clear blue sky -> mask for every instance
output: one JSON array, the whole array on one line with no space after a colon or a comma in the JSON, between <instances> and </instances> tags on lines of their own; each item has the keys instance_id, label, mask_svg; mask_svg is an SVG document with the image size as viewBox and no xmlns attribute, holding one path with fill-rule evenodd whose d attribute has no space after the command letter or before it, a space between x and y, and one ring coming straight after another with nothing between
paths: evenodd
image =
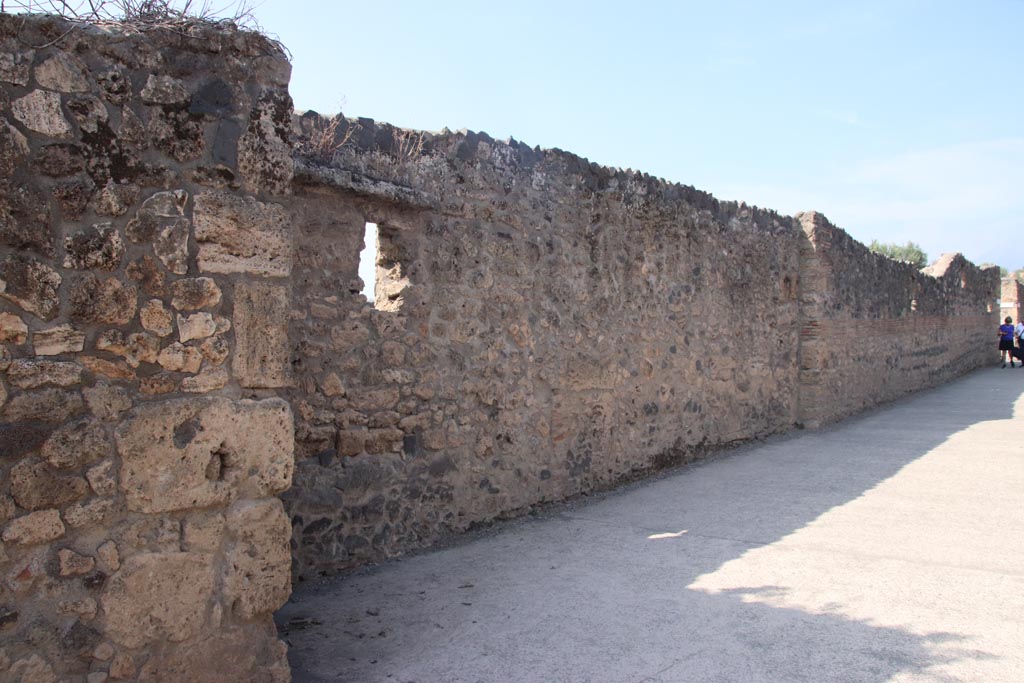
<instances>
[{"instance_id":1,"label":"clear blue sky","mask_svg":"<svg viewBox=\"0 0 1024 683\"><path fill-rule=\"evenodd\" d=\"M1015 270L1024 260L1024 0L840 2L545 2L329 2L266 0L254 11L262 27L289 47L293 57L292 95L297 108L369 117L401 126L431 130L467 128L544 147L559 147L606 165L637 169L710 192L720 199L741 200L787 213L817 209L861 241L918 242L934 261L942 252L960 251L976 263L993 262Z\"/></svg>"}]
</instances>

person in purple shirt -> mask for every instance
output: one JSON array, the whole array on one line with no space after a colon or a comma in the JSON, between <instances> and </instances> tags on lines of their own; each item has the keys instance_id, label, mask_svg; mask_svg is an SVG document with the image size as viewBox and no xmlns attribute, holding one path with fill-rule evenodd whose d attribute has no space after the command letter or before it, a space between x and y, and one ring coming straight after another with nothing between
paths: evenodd
<instances>
[{"instance_id":1,"label":"person in purple shirt","mask_svg":"<svg viewBox=\"0 0 1024 683\"><path fill-rule=\"evenodd\" d=\"M1013 356L1014 342L1014 327L1012 318L1008 316L1004 319L1004 324L1000 325L998 334L999 338L999 349L1002 362L1002 368L1006 368L1006 361L1009 360L1011 368L1014 368ZM1024 365L1024 360L1021 364Z\"/></svg>"}]
</instances>

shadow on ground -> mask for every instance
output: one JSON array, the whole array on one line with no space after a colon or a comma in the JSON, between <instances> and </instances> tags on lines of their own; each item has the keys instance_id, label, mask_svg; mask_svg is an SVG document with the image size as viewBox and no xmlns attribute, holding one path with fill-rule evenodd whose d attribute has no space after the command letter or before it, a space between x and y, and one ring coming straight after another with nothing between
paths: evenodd
<instances>
[{"instance_id":1,"label":"shadow on ground","mask_svg":"<svg viewBox=\"0 0 1024 683\"><path fill-rule=\"evenodd\" d=\"M998 671L1015 669L1000 641L1000 618L1012 625L1019 620L1020 597L1000 598L1000 589L1019 596L1024 574L997 576L987 594L992 569L983 558L975 567L955 553L959 544L984 555L988 544L939 491L959 491L960 479L943 479L951 463L981 462L947 445L964 433L1003 443L1000 422L1014 419L1014 405L1024 392L1024 374L988 369L825 430L774 439L581 504L500 526L454 547L394 562L333 581L301 586L278 615L279 632L289 642L294 681L487 682L840 681L844 682L1000 680ZM993 602L985 624L974 624L972 600ZM948 513L960 520L930 539ZM978 596L951 579L978 582Z\"/></svg>"}]
</instances>

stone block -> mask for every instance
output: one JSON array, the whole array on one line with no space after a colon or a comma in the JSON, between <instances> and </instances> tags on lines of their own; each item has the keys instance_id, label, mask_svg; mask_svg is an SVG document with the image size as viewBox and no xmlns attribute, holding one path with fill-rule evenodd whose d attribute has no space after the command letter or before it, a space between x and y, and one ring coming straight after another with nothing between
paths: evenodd
<instances>
[{"instance_id":1,"label":"stone block","mask_svg":"<svg viewBox=\"0 0 1024 683\"><path fill-rule=\"evenodd\" d=\"M370 330L361 322L355 320L351 320L331 327L330 332L330 336L333 350L347 353L355 348L361 347L369 342L371 337Z\"/></svg>"},{"instance_id":2,"label":"stone block","mask_svg":"<svg viewBox=\"0 0 1024 683\"><path fill-rule=\"evenodd\" d=\"M37 331L33 335L33 348L36 356L50 356L82 352L84 348L85 334L68 324Z\"/></svg>"},{"instance_id":3,"label":"stone block","mask_svg":"<svg viewBox=\"0 0 1024 683\"><path fill-rule=\"evenodd\" d=\"M290 596L291 526L280 499L237 502L229 508L226 518L229 539L225 554L224 596L236 615L248 620L260 614L269 614L282 606Z\"/></svg>"},{"instance_id":4,"label":"stone block","mask_svg":"<svg viewBox=\"0 0 1024 683\"><path fill-rule=\"evenodd\" d=\"M194 398L140 406L132 412L116 431L117 446L122 459L120 482L130 510L151 513L223 505L240 498L257 498L275 495L290 486L293 467L294 432L291 413L287 403L278 399L259 401L234 401L224 398Z\"/></svg>"},{"instance_id":5,"label":"stone block","mask_svg":"<svg viewBox=\"0 0 1024 683\"><path fill-rule=\"evenodd\" d=\"M65 527L62 521L58 510L45 510L32 513L16 518L8 523L0 536L4 542L21 545L37 545L55 540L63 536L65 532Z\"/></svg>"},{"instance_id":6,"label":"stone block","mask_svg":"<svg viewBox=\"0 0 1024 683\"><path fill-rule=\"evenodd\" d=\"M222 291L212 278L201 277L199 278L186 278L178 280L172 283L171 288L173 298L171 304L176 310L189 311L215 307L222 301Z\"/></svg>"},{"instance_id":7,"label":"stone block","mask_svg":"<svg viewBox=\"0 0 1024 683\"><path fill-rule=\"evenodd\" d=\"M62 600L57 603L57 613L67 615L74 615L80 617L82 621L89 621L96 617L97 609L97 602L92 598L85 598L78 600ZM103 672L104 681L107 675Z\"/></svg>"},{"instance_id":8,"label":"stone block","mask_svg":"<svg viewBox=\"0 0 1024 683\"><path fill-rule=\"evenodd\" d=\"M108 642L103 642L95 648L92 655L95 660L106 662L110 660L115 653L113 646Z\"/></svg>"},{"instance_id":9,"label":"stone block","mask_svg":"<svg viewBox=\"0 0 1024 683\"><path fill-rule=\"evenodd\" d=\"M77 469L111 454L112 444L102 424L95 419L83 419L62 426L53 432L42 446L41 455L51 465L59 469Z\"/></svg>"},{"instance_id":10,"label":"stone block","mask_svg":"<svg viewBox=\"0 0 1024 683\"><path fill-rule=\"evenodd\" d=\"M38 174L55 178L61 178L78 174L86 168L86 158L87 152L82 145L71 143L56 143L43 146L31 157L31 168ZM60 184L60 189L57 193L63 207L74 206L76 215L80 215L81 210L76 207L88 205L88 197L77 194L76 190L83 193L94 189L94 184L83 182L74 190L70 184Z\"/></svg>"},{"instance_id":11,"label":"stone block","mask_svg":"<svg viewBox=\"0 0 1024 683\"><path fill-rule=\"evenodd\" d=\"M19 506L30 511L60 507L81 500L89 494L89 486L83 477L61 475L54 471L47 462L22 461L11 469L9 476L11 494Z\"/></svg>"},{"instance_id":12,"label":"stone block","mask_svg":"<svg viewBox=\"0 0 1024 683\"><path fill-rule=\"evenodd\" d=\"M117 680L126 680L134 678L137 670L133 657L129 653L121 652L116 654L110 664L109 673L110 678Z\"/></svg>"},{"instance_id":13,"label":"stone block","mask_svg":"<svg viewBox=\"0 0 1024 683\"><path fill-rule=\"evenodd\" d=\"M321 384L321 389L325 396L332 397L337 396L344 397L346 394L346 390L339 376L335 373L331 372L326 377Z\"/></svg>"},{"instance_id":14,"label":"stone block","mask_svg":"<svg viewBox=\"0 0 1024 683\"><path fill-rule=\"evenodd\" d=\"M206 393L225 387L229 380L228 372L219 366L214 368L207 368L197 375L183 379L180 385L180 390L187 393Z\"/></svg>"},{"instance_id":15,"label":"stone block","mask_svg":"<svg viewBox=\"0 0 1024 683\"><path fill-rule=\"evenodd\" d=\"M102 124L104 130L109 130L108 124L109 116L107 109L100 99L91 95L82 95L68 98L66 106L82 131L86 133L95 134L99 132ZM122 215L116 213L106 215Z\"/></svg>"},{"instance_id":16,"label":"stone block","mask_svg":"<svg viewBox=\"0 0 1024 683\"><path fill-rule=\"evenodd\" d=\"M135 378L135 372L126 362L120 361L110 361L106 359L90 356L80 356L79 360L88 371L96 375L111 379L119 379L130 380Z\"/></svg>"},{"instance_id":17,"label":"stone block","mask_svg":"<svg viewBox=\"0 0 1024 683\"><path fill-rule=\"evenodd\" d=\"M40 447L47 439L49 431L31 425L21 424L0 424L0 458L18 459L30 454Z\"/></svg>"},{"instance_id":18,"label":"stone block","mask_svg":"<svg viewBox=\"0 0 1024 683\"><path fill-rule=\"evenodd\" d=\"M153 244L154 252L164 265L173 273L184 276L188 271L188 241L190 229L190 223L185 219L176 219L162 227L159 234Z\"/></svg>"},{"instance_id":19,"label":"stone block","mask_svg":"<svg viewBox=\"0 0 1024 683\"><path fill-rule=\"evenodd\" d=\"M0 495L0 524L2 524L13 518L16 514L16 507L13 499L5 495ZM0 546L0 562L4 561L4 555L2 546Z\"/></svg>"},{"instance_id":20,"label":"stone block","mask_svg":"<svg viewBox=\"0 0 1024 683\"><path fill-rule=\"evenodd\" d=\"M384 341L381 345L381 360L387 366L392 368L399 367L405 363L406 351L404 345L393 341Z\"/></svg>"},{"instance_id":21,"label":"stone block","mask_svg":"<svg viewBox=\"0 0 1024 683\"><path fill-rule=\"evenodd\" d=\"M265 191L272 194L283 195L289 194L294 168L291 145L288 138L292 112L292 101L286 89L267 89L261 95L250 117L246 133L239 139L237 156L239 171L243 179L243 188L251 192Z\"/></svg>"},{"instance_id":22,"label":"stone block","mask_svg":"<svg viewBox=\"0 0 1024 683\"><path fill-rule=\"evenodd\" d=\"M221 336L217 336L205 340L199 348L204 358L215 365L221 365L227 358L230 353L230 347L227 341Z\"/></svg>"},{"instance_id":23,"label":"stone block","mask_svg":"<svg viewBox=\"0 0 1024 683\"><path fill-rule=\"evenodd\" d=\"M105 460L86 471L86 478L93 492L98 495L103 496L112 496L116 491L117 485L116 466L113 460Z\"/></svg>"},{"instance_id":24,"label":"stone block","mask_svg":"<svg viewBox=\"0 0 1024 683\"><path fill-rule=\"evenodd\" d=\"M211 630L202 637L183 643L172 648L163 648L147 659L138 672L138 681L148 683L169 681L195 683L223 683L227 681L251 683L289 683L291 679L286 656L287 648L281 641L277 640L272 629L267 630L262 623Z\"/></svg>"},{"instance_id":25,"label":"stone block","mask_svg":"<svg viewBox=\"0 0 1024 683\"><path fill-rule=\"evenodd\" d=\"M160 395L170 393L176 391L178 387L178 380L174 377L166 373L160 373L148 377L142 378L139 383L139 390L141 394L149 396Z\"/></svg>"},{"instance_id":26,"label":"stone block","mask_svg":"<svg viewBox=\"0 0 1024 683\"><path fill-rule=\"evenodd\" d=\"M135 649L163 639L173 642L181 642L198 635L205 621L213 595L215 575L212 555L186 552L169 552L165 553L143 553L127 558L119 570L108 579L100 600L106 619L106 634L112 640L128 648Z\"/></svg>"},{"instance_id":27,"label":"stone block","mask_svg":"<svg viewBox=\"0 0 1024 683\"><path fill-rule=\"evenodd\" d=\"M87 574L94 569L96 563L94 558L78 554L72 550L68 549L61 549L58 553L59 569L59 573L62 577L82 575Z\"/></svg>"},{"instance_id":28,"label":"stone block","mask_svg":"<svg viewBox=\"0 0 1024 683\"><path fill-rule=\"evenodd\" d=\"M122 325L129 323L135 315L137 303L137 289L133 286L127 285L115 278L100 279L90 273L80 277L72 286L70 294L71 316L75 320L91 323L99 323Z\"/></svg>"},{"instance_id":29,"label":"stone block","mask_svg":"<svg viewBox=\"0 0 1024 683\"><path fill-rule=\"evenodd\" d=\"M62 387L73 386L81 383L83 367L75 363L35 359L16 359L8 367L7 376L12 385L22 389L31 389L46 386L55 386Z\"/></svg>"},{"instance_id":30,"label":"stone block","mask_svg":"<svg viewBox=\"0 0 1024 683\"><path fill-rule=\"evenodd\" d=\"M171 312L166 308L161 300L157 299L151 299L139 309L141 323L144 328L160 337L165 337L169 335L173 332L173 318Z\"/></svg>"},{"instance_id":31,"label":"stone block","mask_svg":"<svg viewBox=\"0 0 1024 683\"><path fill-rule=\"evenodd\" d=\"M266 282L239 282L235 289L234 315L233 322L236 343L232 366L234 376L243 387L254 388L273 388L290 386L290 347L288 341L288 327L289 299L287 287Z\"/></svg>"},{"instance_id":32,"label":"stone block","mask_svg":"<svg viewBox=\"0 0 1024 683\"><path fill-rule=\"evenodd\" d=\"M179 336L179 341L183 343L196 339L204 339L213 335L216 331L216 325L211 314L206 312L202 312L187 316L177 315L177 324Z\"/></svg>"},{"instance_id":33,"label":"stone block","mask_svg":"<svg viewBox=\"0 0 1024 683\"><path fill-rule=\"evenodd\" d=\"M125 270L126 276L131 280L139 283L143 292L151 296L159 296L164 293L166 274L149 255L145 255L139 259L129 263Z\"/></svg>"},{"instance_id":34,"label":"stone block","mask_svg":"<svg viewBox=\"0 0 1024 683\"><path fill-rule=\"evenodd\" d=\"M372 454L380 454L390 452L401 452L405 434L400 429L394 428L384 428L382 429L372 429L368 430L364 447L366 452Z\"/></svg>"},{"instance_id":35,"label":"stone block","mask_svg":"<svg viewBox=\"0 0 1024 683\"><path fill-rule=\"evenodd\" d=\"M39 421L49 423L61 423L81 414L86 410L80 392L54 388L50 388L20 394L12 397L4 407L3 412L4 421L11 422Z\"/></svg>"},{"instance_id":36,"label":"stone block","mask_svg":"<svg viewBox=\"0 0 1024 683\"><path fill-rule=\"evenodd\" d=\"M71 142L58 142L40 147L38 152L32 157L32 170L41 175L47 175L53 178L60 178L75 174L85 170L85 161L86 151L82 145ZM77 198L73 199L69 197L70 203L88 205L88 198ZM62 195L67 190L61 190Z\"/></svg>"},{"instance_id":37,"label":"stone block","mask_svg":"<svg viewBox=\"0 0 1024 683\"><path fill-rule=\"evenodd\" d=\"M147 128L147 139L152 147L178 162L186 162L198 159L205 151L204 127L199 119L182 110L160 109L151 112Z\"/></svg>"},{"instance_id":38,"label":"stone block","mask_svg":"<svg viewBox=\"0 0 1024 683\"><path fill-rule=\"evenodd\" d=\"M8 188L0 196L0 244L5 244L16 248L33 250L42 255L52 256L54 252L54 238L48 202L45 197L24 187ZM3 125L0 123L0 144L2 144Z\"/></svg>"},{"instance_id":39,"label":"stone block","mask_svg":"<svg viewBox=\"0 0 1024 683\"><path fill-rule=\"evenodd\" d=\"M58 679L51 665L37 654L33 654L27 658L20 659L13 664L8 672L12 683L57 683Z\"/></svg>"},{"instance_id":40,"label":"stone block","mask_svg":"<svg viewBox=\"0 0 1024 683\"><path fill-rule=\"evenodd\" d=\"M63 264L65 268L112 270L118 266L125 252L125 246L119 232L110 224L100 224L76 232L65 238L65 256Z\"/></svg>"},{"instance_id":41,"label":"stone block","mask_svg":"<svg viewBox=\"0 0 1024 683\"><path fill-rule=\"evenodd\" d=\"M141 362L156 363L160 349L160 340L146 333L135 333L125 336L119 329L108 330L100 335L96 343L97 350L103 350L123 357L132 368L137 368Z\"/></svg>"},{"instance_id":42,"label":"stone block","mask_svg":"<svg viewBox=\"0 0 1024 683\"><path fill-rule=\"evenodd\" d=\"M371 390L362 391L357 394L353 393L354 405L358 406L360 410L367 411L376 411L392 409L398 402L400 398L400 393L398 389L392 388L384 388Z\"/></svg>"},{"instance_id":43,"label":"stone block","mask_svg":"<svg viewBox=\"0 0 1024 683\"><path fill-rule=\"evenodd\" d=\"M17 52L4 50L0 54L0 81L25 87L29 81L31 65L34 59L35 51L31 50Z\"/></svg>"},{"instance_id":44,"label":"stone block","mask_svg":"<svg viewBox=\"0 0 1024 683\"><path fill-rule=\"evenodd\" d=\"M63 516L65 521L69 527L76 529L101 525L105 523L114 508L114 501L110 499L98 498L93 498L82 502L74 504L65 509Z\"/></svg>"},{"instance_id":45,"label":"stone block","mask_svg":"<svg viewBox=\"0 0 1024 683\"><path fill-rule=\"evenodd\" d=\"M96 553L97 566L100 570L109 574L120 569L120 558L117 546L113 541L106 541L97 548Z\"/></svg>"},{"instance_id":46,"label":"stone block","mask_svg":"<svg viewBox=\"0 0 1024 683\"><path fill-rule=\"evenodd\" d=\"M353 456L358 455L364 452L364 446L367 434L366 430L362 429L350 430L339 431L337 441L337 449L340 455L345 456Z\"/></svg>"},{"instance_id":47,"label":"stone block","mask_svg":"<svg viewBox=\"0 0 1024 683\"><path fill-rule=\"evenodd\" d=\"M158 192L144 202L134 217L126 226L126 234L131 241L152 244L158 258L173 273L183 275L188 272L188 240L191 224L184 216L184 209L189 195L183 190ZM154 294L158 292L147 289L149 293Z\"/></svg>"},{"instance_id":48,"label":"stone block","mask_svg":"<svg viewBox=\"0 0 1024 683\"><path fill-rule=\"evenodd\" d=\"M45 89L65 93L76 93L87 92L90 88L85 65L73 55L65 52L57 52L52 54L34 68L34 75L37 83Z\"/></svg>"},{"instance_id":49,"label":"stone block","mask_svg":"<svg viewBox=\"0 0 1024 683\"><path fill-rule=\"evenodd\" d=\"M194 206L195 237L199 245L199 266L201 271L216 273L247 273L269 277L287 277L291 272L293 249L287 212L282 205L257 202L253 197L244 197L221 191L207 191L196 196Z\"/></svg>"},{"instance_id":50,"label":"stone block","mask_svg":"<svg viewBox=\"0 0 1024 683\"><path fill-rule=\"evenodd\" d=\"M36 90L11 103L11 111L15 118L25 126L34 131L53 138L70 138L72 131L72 127L63 114L61 107L61 98L58 93Z\"/></svg>"},{"instance_id":51,"label":"stone block","mask_svg":"<svg viewBox=\"0 0 1024 683\"><path fill-rule=\"evenodd\" d=\"M123 216L137 200L141 190L139 186L131 183L125 184L118 184L111 181L101 188L91 200L91 207L96 214L104 216Z\"/></svg>"},{"instance_id":52,"label":"stone block","mask_svg":"<svg viewBox=\"0 0 1024 683\"><path fill-rule=\"evenodd\" d=\"M5 312L0 312L0 342L5 343L11 343L18 345L25 343L27 339L28 327L26 323L17 315Z\"/></svg>"},{"instance_id":53,"label":"stone block","mask_svg":"<svg viewBox=\"0 0 1024 683\"><path fill-rule=\"evenodd\" d=\"M4 122L0 124L0 172L12 177L16 167L28 157L31 151L26 137L11 124Z\"/></svg>"},{"instance_id":54,"label":"stone block","mask_svg":"<svg viewBox=\"0 0 1024 683\"><path fill-rule=\"evenodd\" d=\"M76 177L75 179L55 184L53 188L52 193L60 208L62 218L66 221L74 221L79 219L85 211L94 190L94 183L86 177Z\"/></svg>"},{"instance_id":55,"label":"stone block","mask_svg":"<svg viewBox=\"0 0 1024 683\"><path fill-rule=\"evenodd\" d=\"M166 370L173 372L179 372L195 373L199 371L203 357L201 351L194 347L175 342L161 350L157 358L157 363Z\"/></svg>"},{"instance_id":56,"label":"stone block","mask_svg":"<svg viewBox=\"0 0 1024 683\"><path fill-rule=\"evenodd\" d=\"M34 314L44 320L52 320L56 315L60 304L58 292L62 279L57 271L40 261L21 255L10 255L0 263L0 295L16 304L26 311Z\"/></svg>"},{"instance_id":57,"label":"stone block","mask_svg":"<svg viewBox=\"0 0 1024 683\"><path fill-rule=\"evenodd\" d=\"M131 407L131 400L127 388L99 383L94 386L83 388L82 392L89 409L99 420L112 420Z\"/></svg>"},{"instance_id":58,"label":"stone block","mask_svg":"<svg viewBox=\"0 0 1024 683\"><path fill-rule=\"evenodd\" d=\"M147 104L160 104L164 105L183 104L189 101L189 93L183 81L169 76L155 75L151 74L148 79L140 94L141 100Z\"/></svg>"}]
</instances>

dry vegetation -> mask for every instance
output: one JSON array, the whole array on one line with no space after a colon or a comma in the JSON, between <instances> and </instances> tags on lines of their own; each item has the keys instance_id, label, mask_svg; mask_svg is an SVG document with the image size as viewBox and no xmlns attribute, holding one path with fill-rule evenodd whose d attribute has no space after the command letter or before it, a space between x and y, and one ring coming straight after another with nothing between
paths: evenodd
<instances>
[{"instance_id":1,"label":"dry vegetation","mask_svg":"<svg viewBox=\"0 0 1024 683\"><path fill-rule=\"evenodd\" d=\"M259 28L253 13L255 3L245 0L216 5L210 0L190 0L81 0L77 2L69 2L61 0L0 0L0 11L15 14L46 14L59 16L76 22L95 23L128 23L144 27L171 26L194 22L229 22L241 27L254 30Z\"/></svg>"},{"instance_id":2,"label":"dry vegetation","mask_svg":"<svg viewBox=\"0 0 1024 683\"><path fill-rule=\"evenodd\" d=\"M353 136L359 128L358 122L348 121L340 114L330 118L319 116L314 120L308 138L301 140L298 144L298 152L306 157L319 163L330 164L333 160L336 153L350 142ZM344 131L339 137L339 128L345 123Z\"/></svg>"}]
</instances>

